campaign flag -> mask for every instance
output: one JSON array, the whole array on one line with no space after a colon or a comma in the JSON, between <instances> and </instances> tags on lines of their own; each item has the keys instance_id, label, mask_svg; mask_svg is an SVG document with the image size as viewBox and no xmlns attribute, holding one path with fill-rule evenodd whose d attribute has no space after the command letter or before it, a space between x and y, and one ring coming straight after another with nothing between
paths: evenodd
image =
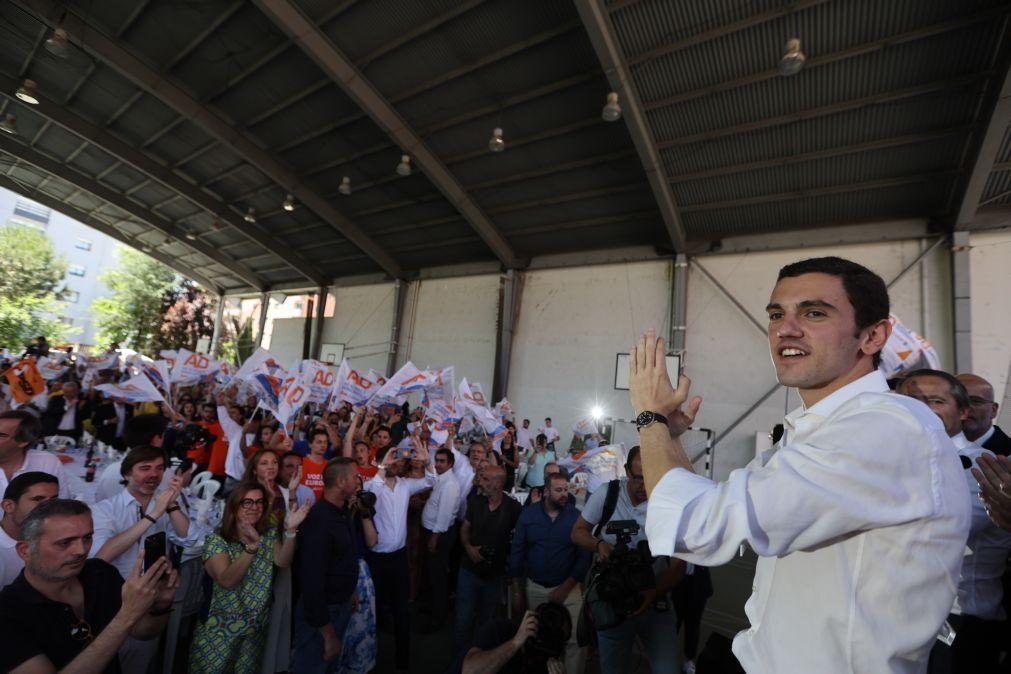
<instances>
[{"instance_id":1,"label":"campaign flag","mask_svg":"<svg viewBox=\"0 0 1011 674\"><path fill-rule=\"evenodd\" d=\"M598 433L598 429L596 424L592 418L588 417L585 417L576 422L576 423L573 427L573 432L582 439L585 436Z\"/></svg>"},{"instance_id":2,"label":"campaign flag","mask_svg":"<svg viewBox=\"0 0 1011 674\"><path fill-rule=\"evenodd\" d=\"M148 377L142 374L130 376L125 382L117 384L104 384L96 386L95 389L102 392L108 397L114 399L121 399L128 403L151 402L163 402L164 398Z\"/></svg>"},{"instance_id":3,"label":"campaign flag","mask_svg":"<svg viewBox=\"0 0 1011 674\"><path fill-rule=\"evenodd\" d=\"M471 384L463 377L459 388L460 398L464 407L472 414L484 430L487 435L491 437L496 447L505 435L506 430L500 418L489 408L484 403L484 397L479 384Z\"/></svg>"},{"instance_id":4,"label":"campaign flag","mask_svg":"<svg viewBox=\"0 0 1011 674\"><path fill-rule=\"evenodd\" d=\"M97 371L117 368L119 355L115 352L86 357L86 364L88 369Z\"/></svg>"},{"instance_id":5,"label":"campaign flag","mask_svg":"<svg viewBox=\"0 0 1011 674\"><path fill-rule=\"evenodd\" d=\"M430 379L429 372L419 370L412 362L408 362L386 381L376 393L375 397L383 402L390 401L396 401L401 404L410 392L424 389Z\"/></svg>"},{"instance_id":6,"label":"campaign flag","mask_svg":"<svg viewBox=\"0 0 1011 674\"><path fill-rule=\"evenodd\" d=\"M455 369L453 365L439 369L429 370L429 380L425 387L425 406L430 407L434 402L441 401L448 404L453 402L456 390L455 383Z\"/></svg>"},{"instance_id":7,"label":"campaign flag","mask_svg":"<svg viewBox=\"0 0 1011 674\"><path fill-rule=\"evenodd\" d=\"M306 373L299 362L295 362L282 382L279 392L275 416L284 428L290 428L302 407L308 402L310 386L306 380Z\"/></svg>"},{"instance_id":8,"label":"campaign flag","mask_svg":"<svg viewBox=\"0 0 1011 674\"><path fill-rule=\"evenodd\" d=\"M176 361L178 358L178 350L168 349L160 350L159 354L160 358L166 360L170 371L174 368Z\"/></svg>"},{"instance_id":9,"label":"campaign flag","mask_svg":"<svg viewBox=\"0 0 1011 674\"><path fill-rule=\"evenodd\" d=\"M61 360L45 357L40 357L37 362L36 365L40 373L45 380L52 380L60 377L69 370L69 366L64 365Z\"/></svg>"},{"instance_id":10,"label":"campaign flag","mask_svg":"<svg viewBox=\"0 0 1011 674\"><path fill-rule=\"evenodd\" d=\"M896 315L890 314L889 320L892 326L892 331L881 353L882 358L880 367L886 378L892 378L903 372L924 368L935 369L940 369L940 361L936 352L929 342L903 324Z\"/></svg>"},{"instance_id":11,"label":"campaign flag","mask_svg":"<svg viewBox=\"0 0 1011 674\"><path fill-rule=\"evenodd\" d=\"M331 405L335 405L339 402L348 402L356 409L365 405L379 389L380 385L367 374L363 375L358 371L352 368L349 362L345 357L341 363L335 382L335 389ZM374 373L370 370L369 375Z\"/></svg>"},{"instance_id":12,"label":"campaign flag","mask_svg":"<svg viewBox=\"0 0 1011 674\"><path fill-rule=\"evenodd\" d=\"M510 402L505 397L502 400L495 404L494 408L497 415L504 421L513 417L513 410Z\"/></svg>"},{"instance_id":13,"label":"campaign flag","mask_svg":"<svg viewBox=\"0 0 1011 674\"><path fill-rule=\"evenodd\" d=\"M188 385L211 379L218 369L218 362L212 359L206 354L191 352L186 349L179 349L176 364L172 369L171 376L172 383Z\"/></svg>"},{"instance_id":14,"label":"campaign flag","mask_svg":"<svg viewBox=\"0 0 1011 674\"><path fill-rule=\"evenodd\" d=\"M373 369L370 369L366 375L369 380L382 386L388 381L385 375L380 374Z\"/></svg>"},{"instance_id":15,"label":"campaign flag","mask_svg":"<svg viewBox=\"0 0 1011 674\"><path fill-rule=\"evenodd\" d=\"M14 401L20 404L26 404L34 397L46 391L45 381L34 360L29 356L16 363L6 371L5 377L10 387L10 391Z\"/></svg>"},{"instance_id":16,"label":"campaign flag","mask_svg":"<svg viewBox=\"0 0 1011 674\"><path fill-rule=\"evenodd\" d=\"M264 408L273 412L277 412L281 387L287 375L286 371L279 363L275 356L265 349L261 347L248 358L234 375L235 379L245 381L252 386L256 396Z\"/></svg>"},{"instance_id":17,"label":"campaign flag","mask_svg":"<svg viewBox=\"0 0 1011 674\"><path fill-rule=\"evenodd\" d=\"M303 380L309 385L309 396L307 402L327 403L330 397L337 378L330 367L318 360L306 359L301 362L300 367L303 374Z\"/></svg>"}]
</instances>

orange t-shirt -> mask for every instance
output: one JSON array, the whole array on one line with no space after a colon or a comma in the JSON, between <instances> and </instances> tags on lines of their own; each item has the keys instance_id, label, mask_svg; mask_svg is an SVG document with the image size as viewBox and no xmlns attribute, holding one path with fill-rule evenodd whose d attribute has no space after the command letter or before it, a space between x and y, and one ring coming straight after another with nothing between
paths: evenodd
<instances>
[{"instance_id":1,"label":"orange t-shirt","mask_svg":"<svg viewBox=\"0 0 1011 674\"><path fill-rule=\"evenodd\" d=\"M356 465L357 470L359 474L362 478L367 480L372 478L378 473L379 467L375 465L371 465L364 466Z\"/></svg>"},{"instance_id":2,"label":"orange t-shirt","mask_svg":"<svg viewBox=\"0 0 1011 674\"><path fill-rule=\"evenodd\" d=\"M324 489L323 476L323 472L326 466L326 462L317 463L309 456L303 457L302 470L302 483L313 490L317 502L322 499Z\"/></svg>"},{"instance_id":3,"label":"orange t-shirt","mask_svg":"<svg viewBox=\"0 0 1011 674\"><path fill-rule=\"evenodd\" d=\"M210 423L201 421L199 425L205 428L211 433L215 435L216 439L210 448L210 454L208 464L208 471L214 475L221 477L225 475L225 466L228 450L228 441L222 428L219 422L215 421Z\"/></svg>"}]
</instances>

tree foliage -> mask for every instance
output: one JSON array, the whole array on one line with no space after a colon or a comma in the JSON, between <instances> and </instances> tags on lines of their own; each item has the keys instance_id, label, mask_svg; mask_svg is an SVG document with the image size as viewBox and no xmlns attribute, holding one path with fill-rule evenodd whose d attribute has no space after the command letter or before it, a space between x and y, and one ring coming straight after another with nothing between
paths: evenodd
<instances>
[{"instance_id":1,"label":"tree foliage","mask_svg":"<svg viewBox=\"0 0 1011 674\"><path fill-rule=\"evenodd\" d=\"M99 345L107 345L116 342L143 353L150 353L156 337L161 331L163 300L177 285L176 274L170 268L140 252L126 247L119 247L117 255L117 266L103 274L99 279L112 290L111 296L97 299L92 305L95 314L98 331L96 340Z\"/></svg>"},{"instance_id":2,"label":"tree foliage","mask_svg":"<svg viewBox=\"0 0 1011 674\"><path fill-rule=\"evenodd\" d=\"M200 338L211 338L213 334L215 305L205 292L188 280L184 280L181 285L168 291L162 298L161 319L158 331L153 343L153 353L165 349L185 348L194 351Z\"/></svg>"},{"instance_id":3,"label":"tree foliage","mask_svg":"<svg viewBox=\"0 0 1011 674\"><path fill-rule=\"evenodd\" d=\"M66 306L58 301L58 291L67 268L66 261L56 253L47 235L39 230L18 226L0 227L0 244L6 258L0 268L0 344L16 352L36 336L44 335L52 344L63 341L74 331L58 318Z\"/></svg>"}]
</instances>

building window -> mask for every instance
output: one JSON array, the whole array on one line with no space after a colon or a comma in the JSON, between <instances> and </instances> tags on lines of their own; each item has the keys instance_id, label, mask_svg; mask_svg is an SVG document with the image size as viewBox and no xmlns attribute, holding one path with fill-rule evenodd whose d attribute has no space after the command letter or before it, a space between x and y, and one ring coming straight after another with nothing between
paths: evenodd
<instances>
[{"instance_id":1,"label":"building window","mask_svg":"<svg viewBox=\"0 0 1011 674\"><path fill-rule=\"evenodd\" d=\"M68 274L73 276L84 277L86 272L86 269L83 265L68 265Z\"/></svg>"},{"instance_id":2,"label":"building window","mask_svg":"<svg viewBox=\"0 0 1011 674\"><path fill-rule=\"evenodd\" d=\"M68 290L64 292L64 297L67 302L74 303L79 303L80 295L78 291Z\"/></svg>"},{"instance_id":3,"label":"building window","mask_svg":"<svg viewBox=\"0 0 1011 674\"><path fill-rule=\"evenodd\" d=\"M93 245L91 241L86 239L78 238L75 245L76 248L86 251L90 251Z\"/></svg>"},{"instance_id":4,"label":"building window","mask_svg":"<svg viewBox=\"0 0 1011 674\"><path fill-rule=\"evenodd\" d=\"M22 199L18 199L15 204L14 215L39 223L43 225L48 224L50 218L51 210L34 202Z\"/></svg>"}]
</instances>

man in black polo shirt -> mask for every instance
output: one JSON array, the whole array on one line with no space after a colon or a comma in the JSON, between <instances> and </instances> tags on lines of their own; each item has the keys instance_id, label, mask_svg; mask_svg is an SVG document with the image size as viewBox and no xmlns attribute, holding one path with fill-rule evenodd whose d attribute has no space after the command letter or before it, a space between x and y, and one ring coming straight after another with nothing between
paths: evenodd
<instances>
[{"instance_id":1,"label":"man in black polo shirt","mask_svg":"<svg viewBox=\"0 0 1011 674\"><path fill-rule=\"evenodd\" d=\"M473 625L483 625L492 621L501 598L512 531L521 511L521 505L503 491L506 475L504 468L496 465L487 465L483 467L482 480L485 496L476 495L468 499L467 511L460 537L464 552L458 574L454 645L458 651L469 643L470 631Z\"/></svg>"},{"instance_id":2,"label":"man in black polo shirt","mask_svg":"<svg viewBox=\"0 0 1011 674\"><path fill-rule=\"evenodd\" d=\"M296 606L294 649L292 671L300 674L338 671L343 637L352 613L359 568L359 538L369 547L375 546L377 534L369 513L359 514L348 505L361 486L355 462L351 458L339 457L328 462L323 472L324 495L312 508L298 531L298 570L301 582L302 597Z\"/></svg>"},{"instance_id":3,"label":"man in black polo shirt","mask_svg":"<svg viewBox=\"0 0 1011 674\"><path fill-rule=\"evenodd\" d=\"M115 568L100 559L88 559L93 529L90 509L82 502L65 499L54 499L38 505L23 522L17 549L26 566L15 581L0 593L0 671L27 674L58 671L120 673L118 650L128 635L141 639L154 639L163 631L178 581L166 559L162 558L142 575L143 554L139 556L126 582Z\"/></svg>"}]
</instances>

